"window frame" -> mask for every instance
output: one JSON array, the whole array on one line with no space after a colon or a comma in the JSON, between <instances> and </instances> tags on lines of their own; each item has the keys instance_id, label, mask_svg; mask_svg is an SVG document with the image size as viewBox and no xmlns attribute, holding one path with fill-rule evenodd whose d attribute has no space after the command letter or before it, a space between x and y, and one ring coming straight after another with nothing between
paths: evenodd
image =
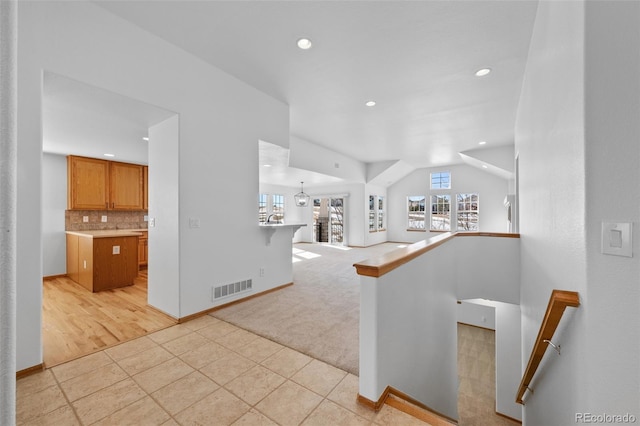
<instances>
[{"instance_id":1,"label":"window frame","mask_svg":"<svg viewBox=\"0 0 640 426\"><path fill-rule=\"evenodd\" d=\"M430 194L430 209L429 232L451 232L451 194ZM448 228L443 227L447 224L445 217L442 221L443 228L434 228L434 198L437 202L440 199L447 199L448 204L435 202L435 206L448 206L448 209L446 211L448 219ZM439 210L439 208L436 208L436 215Z\"/></svg>"},{"instance_id":2,"label":"window frame","mask_svg":"<svg viewBox=\"0 0 640 426\"><path fill-rule=\"evenodd\" d=\"M478 232L480 228L479 217L479 192L465 192L456 194L456 230L462 232ZM461 214L469 216L470 215L475 215L475 228L473 229L464 229L460 227L461 220L460 217ZM460 199L461 196L465 196L470 199ZM474 222L467 219L466 224ZM463 205L463 209L459 209L461 204ZM475 202L473 198L475 195ZM475 203L475 209L473 208Z\"/></svg>"},{"instance_id":3,"label":"window frame","mask_svg":"<svg viewBox=\"0 0 640 426\"><path fill-rule=\"evenodd\" d=\"M408 195L406 204L407 210L407 231L426 231L426 195ZM416 226L412 226L412 223L418 223L421 222L423 227ZM412 203L417 203L418 209L411 209L415 204ZM412 215L414 217L418 216L418 219L412 219ZM420 205L420 199L422 202Z\"/></svg>"},{"instance_id":4,"label":"window frame","mask_svg":"<svg viewBox=\"0 0 640 426\"><path fill-rule=\"evenodd\" d=\"M443 171L433 172L430 173L430 190L451 190L452 186L451 172L448 170L441 170ZM434 187L434 178L437 174L438 178L438 185ZM446 179L443 178L443 175L446 175ZM447 186L442 186L445 182Z\"/></svg>"}]
</instances>

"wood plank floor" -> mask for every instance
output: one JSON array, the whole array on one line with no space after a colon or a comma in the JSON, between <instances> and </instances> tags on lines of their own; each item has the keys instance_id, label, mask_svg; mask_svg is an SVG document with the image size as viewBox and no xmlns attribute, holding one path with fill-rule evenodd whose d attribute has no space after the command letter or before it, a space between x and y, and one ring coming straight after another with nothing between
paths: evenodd
<instances>
[{"instance_id":1,"label":"wood plank floor","mask_svg":"<svg viewBox=\"0 0 640 426\"><path fill-rule=\"evenodd\" d=\"M136 279L134 285L123 288L92 293L65 277L43 280L43 346L45 367L50 367L147 334L176 324L175 320L147 306L147 270L142 270Z\"/></svg>"}]
</instances>

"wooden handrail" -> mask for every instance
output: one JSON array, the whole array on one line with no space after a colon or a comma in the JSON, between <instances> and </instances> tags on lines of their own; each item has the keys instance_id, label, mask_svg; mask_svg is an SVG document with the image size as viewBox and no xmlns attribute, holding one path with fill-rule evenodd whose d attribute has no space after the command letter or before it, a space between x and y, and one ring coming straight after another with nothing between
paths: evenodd
<instances>
[{"instance_id":1,"label":"wooden handrail","mask_svg":"<svg viewBox=\"0 0 640 426\"><path fill-rule=\"evenodd\" d=\"M455 237L492 237L515 238L520 238L520 234L510 233L476 232L447 232L432 238L414 243L405 248L395 250L377 257L360 262L353 265L356 269L358 275L374 277L378 278L394 269L431 250L441 245Z\"/></svg>"},{"instance_id":2,"label":"wooden handrail","mask_svg":"<svg viewBox=\"0 0 640 426\"><path fill-rule=\"evenodd\" d=\"M577 292L560 290L555 289L552 293L537 337L526 369L516 395L516 402L524 405L523 397L531 382L548 346L547 341L551 340L559 324L566 307L580 307L579 296Z\"/></svg>"}]
</instances>

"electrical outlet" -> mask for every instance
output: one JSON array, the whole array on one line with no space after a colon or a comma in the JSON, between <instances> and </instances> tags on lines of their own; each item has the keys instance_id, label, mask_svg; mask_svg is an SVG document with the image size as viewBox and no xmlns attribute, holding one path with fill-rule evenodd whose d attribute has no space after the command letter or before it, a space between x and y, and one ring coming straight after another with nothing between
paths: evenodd
<instances>
[{"instance_id":1,"label":"electrical outlet","mask_svg":"<svg viewBox=\"0 0 640 426\"><path fill-rule=\"evenodd\" d=\"M260 268L259 271L259 275L260 277L264 277L265 273L265 269L264 268Z\"/></svg>"},{"instance_id":2,"label":"electrical outlet","mask_svg":"<svg viewBox=\"0 0 640 426\"><path fill-rule=\"evenodd\" d=\"M154 219L153 217L149 219L149 227L155 227L155 217Z\"/></svg>"},{"instance_id":3,"label":"electrical outlet","mask_svg":"<svg viewBox=\"0 0 640 426\"><path fill-rule=\"evenodd\" d=\"M107 217L108 216L104 215L102 216L101 217L101 222L106 223L107 221Z\"/></svg>"},{"instance_id":4,"label":"electrical outlet","mask_svg":"<svg viewBox=\"0 0 640 426\"><path fill-rule=\"evenodd\" d=\"M198 218L189 218L189 227L192 228L200 228L200 219Z\"/></svg>"},{"instance_id":5,"label":"electrical outlet","mask_svg":"<svg viewBox=\"0 0 640 426\"><path fill-rule=\"evenodd\" d=\"M83 222L85 223L89 222L89 216L83 216Z\"/></svg>"},{"instance_id":6,"label":"electrical outlet","mask_svg":"<svg viewBox=\"0 0 640 426\"><path fill-rule=\"evenodd\" d=\"M112 249L112 253L113 255L117 255L120 254L120 246L113 246Z\"/></svg>"}]
</instances>

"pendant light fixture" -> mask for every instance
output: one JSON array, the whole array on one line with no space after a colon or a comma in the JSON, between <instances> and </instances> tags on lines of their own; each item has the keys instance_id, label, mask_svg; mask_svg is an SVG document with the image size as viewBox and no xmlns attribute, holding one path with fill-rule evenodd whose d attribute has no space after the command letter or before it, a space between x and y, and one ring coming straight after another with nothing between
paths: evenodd
<instances>
[{"instance_id":1,"label":"pendant light fixture","mask_svg":"<svg viewBox=\"0 0 640 426\"><path fill-rule=\"evenodd\" d=\"M297 193L294 197L296 206L301 207L305 207L309 204L309 200L310 198L308 194L304 193L303 188L303 183L305 182L301 182L301 192Z\"/></svg>"}]
</instances>

